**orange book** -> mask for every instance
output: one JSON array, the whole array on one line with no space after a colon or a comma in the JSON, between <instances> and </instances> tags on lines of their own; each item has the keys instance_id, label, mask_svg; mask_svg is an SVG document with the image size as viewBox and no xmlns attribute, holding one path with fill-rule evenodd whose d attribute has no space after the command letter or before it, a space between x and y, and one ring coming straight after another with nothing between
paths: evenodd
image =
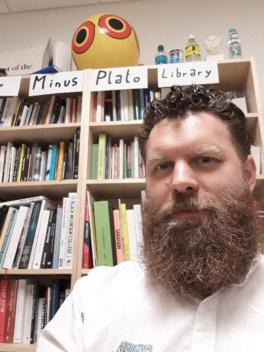
<instances>
[{"instance_id":1,"label":"orange book","mask_svg":"<svg viewBox=\"0 0 264 352\"><path fill-rule=\"evenodd\" d=\"M116 252L117 264L121 263L124 259L123 254L122 237L122 233L120 217L120 211L119 209L115 209L114 211L113 209L113 218L114 228L115 246Z\"/></svg>"}]
</instances>

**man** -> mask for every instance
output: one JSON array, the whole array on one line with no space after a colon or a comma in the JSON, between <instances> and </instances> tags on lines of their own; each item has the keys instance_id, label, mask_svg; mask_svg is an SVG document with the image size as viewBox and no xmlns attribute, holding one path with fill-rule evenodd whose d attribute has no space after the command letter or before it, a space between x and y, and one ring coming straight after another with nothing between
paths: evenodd
<instances>
[{"instance_id":1,"label":"man","mask_svg":"<svg viewBox=\"0 0 264 352\"><path fill-rule=\"evenodd\" d=\"M263 352L264 340L264 260L258 252L258 240L252 195L256 180L255 164L251 155L245 117L239 108L230 102L224 93L198 86L184 88L174 87L164 100L156 100L147 107L143 126L139 134L141 150L146 166L146 181L147 197L143 213L143 232L144 238L143 265L127 262L113 268L97 267L86 277L79 280L71 294L53 320L47 326L39 342L38 351L133 352L235 352Z\"/></svg>"}]
</instances>

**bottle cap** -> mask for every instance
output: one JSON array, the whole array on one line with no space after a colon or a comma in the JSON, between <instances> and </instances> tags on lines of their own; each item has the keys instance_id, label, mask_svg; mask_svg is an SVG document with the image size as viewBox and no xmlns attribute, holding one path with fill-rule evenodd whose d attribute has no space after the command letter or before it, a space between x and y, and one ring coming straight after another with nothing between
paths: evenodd
<instances>
[{"instance_id":1,"label":"bottle cap","mask_svg":"<svg viewBox=\"0 0 264 352\"><path fill-rule=\"evenodd\" d=\"M162 45L158 45L158 51L164 51L164 46Z\"/></svg>"}]
</instances>

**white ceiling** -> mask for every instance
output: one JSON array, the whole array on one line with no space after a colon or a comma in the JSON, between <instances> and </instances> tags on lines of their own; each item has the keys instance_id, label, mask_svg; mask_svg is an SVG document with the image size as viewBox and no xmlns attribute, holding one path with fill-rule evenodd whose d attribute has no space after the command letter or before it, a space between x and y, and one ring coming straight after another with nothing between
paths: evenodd
<instances>
[{"instance_id":1,"label":"white ceiling","mask_svg":"<svg viewBox=\"0 0 264 352\"><path fill-rule=\"evenodd\" d=\"M129 1L134 1L132 0L0 0L0 14L31 11L38 10L54 8L58 8L74 6L87 5L106 3L114 2Z\"/></svg>"}]
</instances>

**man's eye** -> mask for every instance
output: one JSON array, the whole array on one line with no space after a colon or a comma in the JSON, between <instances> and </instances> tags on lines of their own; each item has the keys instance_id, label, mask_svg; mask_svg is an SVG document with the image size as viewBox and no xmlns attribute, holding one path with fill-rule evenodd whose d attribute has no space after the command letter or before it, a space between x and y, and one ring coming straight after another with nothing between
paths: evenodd
<instances>
[{"instance_id":1,"label":"man's eye","mask_svg":"<svg viewBox=\"0 0 264 352\"><path fill-rule=\"evenodd\" d=\"M165 171L172 167L172 163L168 162L163 162L165 163L158 164L155 169L158 171Z\"/></svg>"},{"instance_id":2,"label":"man's eye","mask_svg":"<svg viewBox=\"0 0 264 352\"><path fill-rule=\"evenodd\" d=\"M202 156L200 157L199 157L195 159L196 163L200 164L201 165L212 165L217 163L219 161L215 158L206 156Z\"/></svg>"}]
</instances>

